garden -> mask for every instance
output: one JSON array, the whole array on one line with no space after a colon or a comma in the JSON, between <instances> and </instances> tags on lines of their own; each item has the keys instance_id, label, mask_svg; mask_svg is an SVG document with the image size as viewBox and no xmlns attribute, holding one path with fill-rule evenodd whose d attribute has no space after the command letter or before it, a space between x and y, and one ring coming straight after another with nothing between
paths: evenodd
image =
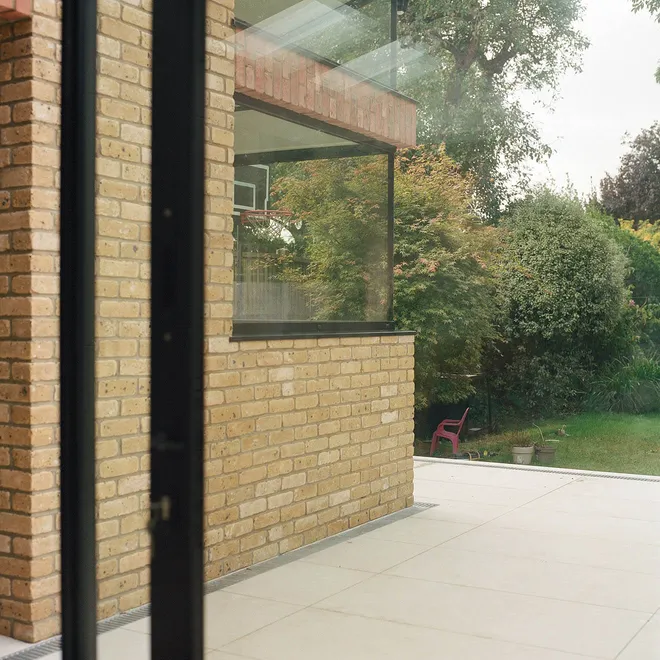
<instances>
[{"instance_id":1,"label":"garden","mask_svg":"<svg viewBox=\"0 0 660 660\"><path fill-rule=\"evenodd\" d=\"M604 172L589 190L529 176L529 163L544 164L553 155L532 112L520 100L524 94L559 96L562 77L579 73L591 45L582 30L585 12L597 6L585 0L479 1L423 0L408 3L400 16L401 63L397 71L399 89L419 101L418 148L397 152L394 165L393 317L399 329L416 331L416 453L429 456L433 432L444 419L458 419L470 407L458 453L443 439L435 455L477 460L513 462L516 446L527 450L528 460L564 467L660 475L660 121L652 121L626 140L616 171ZM300 301L312 318L381 320L387 302L385 227L379 220L387 213L383 157L365 155L334 160L311 160L273 166L271 204L286 220L286 230L245 226L242 239L261 260L259 268L299 292ZM660 20L660 6L656 0L625 0L627 10ZM589 121L598 117L599 107L582 108ZM337 61L350 60L350 53L336 52ZM654 62L647 78L654 87Z\"/></svg>"}]
</instances>

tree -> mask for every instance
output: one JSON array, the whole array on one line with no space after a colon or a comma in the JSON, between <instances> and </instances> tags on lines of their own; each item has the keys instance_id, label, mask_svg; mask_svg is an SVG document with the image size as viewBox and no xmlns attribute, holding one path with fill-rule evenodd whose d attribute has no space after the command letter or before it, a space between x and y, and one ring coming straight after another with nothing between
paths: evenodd
<instances>
[{"instance_id":1,"label":"tree","mask_svg":"<svg viewBox=\"0 0 660 660\"><path fill-rule=\"evenodd\" d=\"M617 221L613 218L604 214L594 205L590 205L587 210L589 216L602 225L602 230L616 242L626 257L627 261L626 284L630 290L632 299L636 305L641 306L660 304L660 250L649 241L644 239L643 235L634 229L632 221Z\"/></svg>"},{"instance_id":2,"label":"tree","mask_svg":"<svg viewBox=\"0 0 660 660\"><path fill-rule=\"evenodd\" d=\"M646 220L654 222L660 219L660 122L656 122L650 129L645 129L629 144L630 150L622 158L618 174L613 177L609 174L600 182L602 206L607 213L618 219L634 220L638 222Z\"/></svg>"},{"instance_id":3,"label":"tree","mask_svg":"<svg viewBox=\"0 0 660 660\"><path fill-rule=\"evenodd\" d=\"M629 295L625 280L626 259L614 240L603 231L601 224L587 215L580 201L542 189L515 204L503 224L505 237L497 270L500 311L499 325L503 340L489 358L492 379L501 397L524 409L551 412L574 406L587 391L591 379L598 366L628 351L633 341L628 315Z\"/></svg>"},{"instance_id":4,"label":"tree","mask_svg":"<svg viewBox=\"0 0 660 660\"><path fill-rule=\"evenodd\" d=\"M494 338L492 319L494 314L493 279L485 259L492 252L498 230L481 226L475 222L471 206L472 182L445 153L443 148L419 148L401 153L397 159L395 181L395 247L394 314L399 327L417 331L415 368L416 406L422 408L434 403L452 403L462 400L473 391L471 382L465 375L480 373L483 345Z\"/></svg>"},{"instance_id":5,"label":"tree","mask_svg":"<svg viewBox=\"0 0 660 660\"><path fill-rule=\"evenodd\" d=\"M633 10L637 12L645 10L656 16L655 17L660 23L660 0L632 0L633 6Z\"/></svg>"},{"instance_id":6,"label":"tree","mask_svg":"<svg viewBox=\"0 0 660 660\"><path fill-rule=\"evenodd\" d=\"M636 12L646 10L655 16L656 20L660 23L660 0L632 0L633 4L633 10ZM660 82L660 66L656 72L656 79L659 84Z\"/></svg>"},{"instance_id":7,"label":"tree","mask_svg":"<svg viewBox=\"0 0 660 660\"><path fill-rule=\"evenodd\" d=\"M418 0L414 0L403 18L401 29L405 45L424 51L433 61L429 73L406 83L406 75L401 76L403 89L419 100L420 142L445 143L449 155L457 160L463 169L474 172L484 214L496 217L505 198L508 175L529 158L540 160L549 155L549 149L541 140L530 113L526 112L516 99L521 90L555 89L562 72L579 69L582 53L589 44L576 27L583 9L581 0Z\"/></svg>"}]
</instances>

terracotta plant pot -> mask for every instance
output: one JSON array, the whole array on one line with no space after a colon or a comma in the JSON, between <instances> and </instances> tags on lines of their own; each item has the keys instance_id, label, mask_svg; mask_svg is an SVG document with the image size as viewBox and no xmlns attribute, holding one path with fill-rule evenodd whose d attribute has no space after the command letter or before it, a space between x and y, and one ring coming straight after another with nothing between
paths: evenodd
<instances>
[{"instance_id":1,"label":"terracotta plant pot","mask_svg":"<svg viewBox=\"0 0 660 660\"><path fill-rule=\"evenodd\" d=\"M556 450L556 446L540 446L536 448L536 457L539 463L545 465L549 465L553 463L555 459Z\"/></svg>"},{"instance_id":2,"label":"terracotta plant pot","mask_svg":"<svg viewBox=\"0 0 660 660\"><path fill-rule=\"evenodd\" d=\"M521 447L523 446L518 446L512 448L513 456L513 460L514 464L523 465L531 465L535 450L533 446Z\"/></svg>"}]
</instances>

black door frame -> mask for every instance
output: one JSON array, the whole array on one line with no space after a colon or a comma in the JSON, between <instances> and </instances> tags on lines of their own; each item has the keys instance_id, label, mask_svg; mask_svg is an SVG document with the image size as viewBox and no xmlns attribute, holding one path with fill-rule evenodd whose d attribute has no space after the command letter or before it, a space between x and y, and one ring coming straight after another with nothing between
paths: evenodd
<instances>
[{"instance_id":1,"label":"black door frame","mask_svg":"<svg viewBox=\"0 0 660 660\"><path fill-rule=\"evenodd\" d=\"M152 558L151 562L152 660L203 660L203 430L204 263L205 0L155 0L153 15L152 185L151 468L151 504ZM61 240L60 294L61 298L61 515L63 660L96 660L95 413L95 213L97 0L64 0L62 50ZM396 41L396 0L392 0L391 39ZM390 180L394 166L390 157Z\"/></svg>"},{"instance_id":2,"label":"black door frame","mask_svg":"<svg viewBox=\"0 0 660 660\"><path fill-rule=\"evenodd\" d=\"M61 127L60 276L60 383L61 476L62 634L63 660L96 660L96 598L95 475L95 268L96 51L97 0L64 0L62 34L62 123Z\"/></svg>"},{"instance_id":3,"label":"black door frame","mask_svg":"<svg viewBox=\"0 0 660 660\"><path fill-rule=\"evenodd\" d=\"M151 568L152 660L203 660L203 528L204 482L203 459L204 248L205 41L206 0L156 0L153 12L152 176L151 337L151 509L152 553Z\"/></svg>"},{"instance_id":4,"label":"black door frame","mask_svg":"<svg viewBox=\"0 0 660 660\"><path fill-rule=\"evenodd\" d=\"M159 0L154 7L153 46L152 286L151 407L152 653L153 660L203 660L203 424L204 178L205 0ZM61 445L62 643L64 660L96 660L95 418L95 212L97 0L63 0L62 79L61 224Z\"/></svg>"}]
</instances>

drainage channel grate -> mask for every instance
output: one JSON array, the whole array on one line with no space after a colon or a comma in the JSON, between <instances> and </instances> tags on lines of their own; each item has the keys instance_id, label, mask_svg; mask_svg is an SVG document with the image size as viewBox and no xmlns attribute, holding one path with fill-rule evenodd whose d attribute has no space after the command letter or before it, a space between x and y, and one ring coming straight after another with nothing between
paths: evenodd
<instances>
[{"instance_id":1,"label":"drainage channel grate","mask_svg":"<svg viewBox=\"0 0 660 660\"><path fill-rule=\"evenodd\" d=\"M15 652L9 655L2 657L2 660L37 660L51 654L55 653L60 650L61 646L59 637L54 639L41 643L29 648Z\"/></svg>"},{"instance_id":2,"label":"drainage channel grate","mask_svg":"<svg viewBox=\"0 0 660 660\"><path fill-rule=\"evenodd\" d=\"M415 502L413 506L413 508L422 509L429 509L434 508L438 506L439 505L435 503L425 502Z\"/></svg>"},{"instance_id":3,"label":"drainage channel grate","mask_svg":"<svg viewBox=\"0 0 660 660\"><path fill-rule=\"evenodd\" d=\"M37 660L51 654L55 653L61 649L61 635L54 638L34 645L28 648L14 652L8 655L1 656L0 660ZM115 630L131 623L133 623L149 616L150 612L150 605L146 605L126 613L120 614L100 622L97 625L97 633L98 635Z\"/></svg>"}]
</instances>

